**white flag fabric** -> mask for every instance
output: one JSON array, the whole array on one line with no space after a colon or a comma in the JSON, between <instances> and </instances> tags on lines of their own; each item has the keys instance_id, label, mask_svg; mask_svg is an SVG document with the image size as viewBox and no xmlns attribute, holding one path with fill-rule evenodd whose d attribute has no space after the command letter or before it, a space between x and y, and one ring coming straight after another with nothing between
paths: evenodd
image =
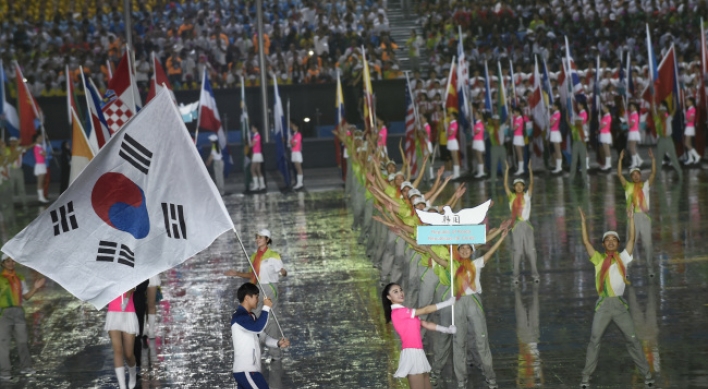
<instances>
[{"instance_id":1,"label":"white flag fabric","mask_svg":"<svg viewBox=\"0 0 708 389\"><path fill-rule=\"evenodd\" d=\"M234 227L219 194L208 173L167 90L162 90L145 108L114 135L68 189L44 212L16 236L2 247L2 251L17 261L53 279L78 298L91 303L98 309L150 277L176 266L208 247L222 233Z\"/></svg>"}]
</instances>

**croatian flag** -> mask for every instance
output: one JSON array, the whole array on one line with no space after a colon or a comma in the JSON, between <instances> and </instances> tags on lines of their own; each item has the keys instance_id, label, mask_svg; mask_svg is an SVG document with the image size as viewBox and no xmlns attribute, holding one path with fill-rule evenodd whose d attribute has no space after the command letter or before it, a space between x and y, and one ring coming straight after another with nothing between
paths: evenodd
<instances>
[{"instance_id":1,"label":"croatian flag","mask_svg":"<svg viewBox=\"0 0 708 389\"><path fill-rule=\"evenodd\" d=\"M534 122L541 130L545 130L548 126L548 109L546 106L541 84L541 79L539 71L538 62L536 57L534 72L534 83L533 88L528 100Z\"/></svg>"},{"instance_id":2,"label":"croatian flag","mask_svg":"<svg viewBox=\"0 0 708 389\"><path fill-rule=\"evenodd\" d=\"M167 92L163 91L107 143L67 190L35 220L2 247L2 251L17 261L51 278L79 299L90 303L99 309L150 277L176 266L210 246L215 239L234 226L217 190L191 140L180 115Z\"/></svg>"},{"instance_id":3,"label":"croatian flag","mask_svg":"<svg viewBox=\"0 0 708 389\"><path fill-rule=\"evenodd\" d=\"M126 50L115 73L108 83L107 90L104 96L104 103L102 110L111 133L115 133L129 120L138 112L142 105L134 78L134 72L130 55L130 50Z\"/></svg>"}]
</instances>

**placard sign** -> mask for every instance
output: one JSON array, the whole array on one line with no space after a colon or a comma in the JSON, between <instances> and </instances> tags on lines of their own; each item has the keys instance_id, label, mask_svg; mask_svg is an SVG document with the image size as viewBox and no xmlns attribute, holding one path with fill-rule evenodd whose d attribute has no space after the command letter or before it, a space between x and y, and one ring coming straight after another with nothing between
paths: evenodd
<instances>
[{"instance_id":1,"label":"placard sign","mask_svg":"<svg viewBox=\"0 0 708 389\"><path fill-rule=\"evenodd\" d=\"M417 226L417 244L422 245L444 245L461 244L465 243L470 244L482 244L486 243L486 226L482 224L480 225L455 225Z\"/></svg>"}]
</instances>

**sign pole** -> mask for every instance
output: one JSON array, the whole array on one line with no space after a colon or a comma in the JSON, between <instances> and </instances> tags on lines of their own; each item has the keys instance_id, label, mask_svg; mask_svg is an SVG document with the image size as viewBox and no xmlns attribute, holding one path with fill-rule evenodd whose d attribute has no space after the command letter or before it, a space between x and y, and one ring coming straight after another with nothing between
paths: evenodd
<instances>
[{"instance_id":1,"label":"sign pole","mask_svg":"<svg viewBox=\"0 0 708 389\"><path fill-rule=\"evenodd\" d=\"M450 293L453 298L454 296L454 279L453 258L453 246L454 245L450 244L450 283L451 281L450 289ZM454 307L454 304L451 307L452 323L453 327L455 323Z\"/></svg>"}]
</instances>

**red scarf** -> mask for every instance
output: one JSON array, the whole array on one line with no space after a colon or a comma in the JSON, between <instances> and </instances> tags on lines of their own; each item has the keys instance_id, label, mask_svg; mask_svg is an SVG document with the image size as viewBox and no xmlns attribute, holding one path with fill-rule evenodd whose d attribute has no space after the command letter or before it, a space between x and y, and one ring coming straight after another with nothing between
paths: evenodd
<instances>
[{"instance_id":1,"label":"red scarf","mask_svg":"<svg viewBox=\"0 0 708 389\"><path fill-rule=\"evenodd\" d=\"M606 287L607 279L609 275L609 269L612 264L612 261L616 263L620 271L623 280L628 286L630 283L626 277L626 270L624 266L617 253L618 252L612 252L610 253L606 253L606 256L602 264L598 280L596 285L598 293L602 295L604 290Z\"/></svg>"},{"instance_id":2,"label":"red scarf","mask_svg":"<svg viewBox=\"0 0 708 389\"><path fill-rule=\"evenodd\" d=\"M514 199L512 203L512 226L518 220L520 219L523 211L524 203L524 193L516 193Z\"/></svg>"},{"instance_id":3,"label":"red scarf","mask_svg":"<svg viewBox=\"0 0 708 389\"><path fill-rule=\"evenodd\" d=\"M635 207L639 207L640 210L645 213L647 212L646 200L643 191L643 183L634 183L633 190L633 198Z\"/></svg>"},{"instance_id":4,"label":"red scarf","mask_svg":"<svg viewBox=\"0 0 708 389\"><path fill-rule=\"evenodd\" d=\"M251 283L256 284L258 279L256 277L260 272L260 267L263 255L268 250L267 246L264 251L263 249L262 252L259 248L256 253L252 263L254 270L254 272L251 277L250 280Z\"/></svg>"},{"instance_id":5,"label":"red scarf","mask_svg":"<svg viewBox=\"0 0 708 389\"><path fill-rule=\"evenodd\" d=\"M8 280L12 293L12 306L20 307L22 304L22 284L20 279L14 271L10 271L6 269L3 269L1 276L6 278Z\"/></svg>"},{"instance_id":6,"label":"red scarf","mask_svg":"<svg viewBox=\"0 0 708 389\"><path fill-rule=\"evenodd\" d=\"M456 252L454 257L459 265L454 277L455 285L455 295L456 299L460 299L463 296L466 289L476 290L475 282L476 276L476 268L471 259L460 259Z\"/></svg>"}]
</instances>

